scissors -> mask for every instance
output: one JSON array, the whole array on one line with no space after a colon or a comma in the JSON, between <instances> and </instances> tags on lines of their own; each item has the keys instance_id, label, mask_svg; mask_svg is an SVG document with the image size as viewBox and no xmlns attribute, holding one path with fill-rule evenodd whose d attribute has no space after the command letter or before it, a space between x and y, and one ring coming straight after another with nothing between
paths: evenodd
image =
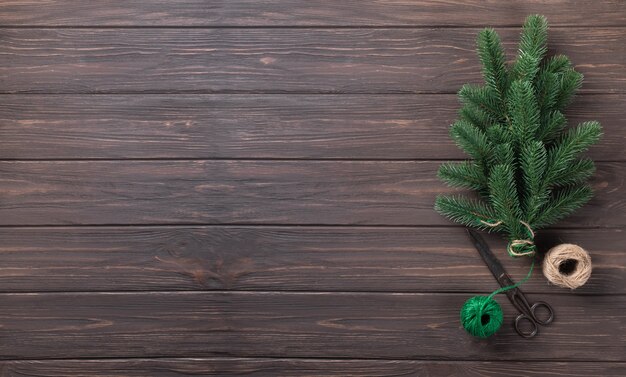
<instances>
[{"instance_id":1,"label":"scissors","mask_svg":"<svg viewBox=\"0 0 626 377\"><path fill-rule=\"evenodd\" d=\"M553 322L554 318L554 312L551 306L547 303L543 301L538 301L530 305L522 291L517 287L505 291L505 293L512 304L520 313L516 318L514 322L514 328L519 335L525 338L530 338L535 336L538 332L538 325L546 326ZM502 265L491 251L482 237L476 232L470 229L467 229L470 238L491 272L502 287L514 285L514 283ZM548 319L540 319L536 314L537 309L543 307L548 313ZM520 324L523 321L528 322L531 326L530 331L524 331Z\"/></svg>"}]
</instances>

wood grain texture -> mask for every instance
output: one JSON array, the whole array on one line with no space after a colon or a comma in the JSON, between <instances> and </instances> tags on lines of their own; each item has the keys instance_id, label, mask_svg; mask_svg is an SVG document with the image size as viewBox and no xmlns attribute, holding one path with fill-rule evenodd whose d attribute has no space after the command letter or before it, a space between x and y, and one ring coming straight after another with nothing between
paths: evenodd
<instances>
[{"instance_id":1,"label":"wood grain texture","mask_svg":"<svg viewBox=\"0 0 626 377\"><path fill-rule=\"evenodd\" d=\"M458 311L469 294L449 294L299 293L254 292L220 293L189 292L156 293L27 294L3 294L0 309L3 339L0 345L0 356L5 359L18 359L120 357L207 357L212 356L431 359L495 360L527 359L548 360L624 361L626 353L626 296L582 296L570 294L543 296L555 309L557 318L552 326L541 329L540 335L529 341L519 336L510 324L514 314L513 306L501 301L507 321L498 334L487 341L480 341L464 333L459 323Z\"/></svg>"},{"instance_id":2,"label":"wood grain texture","mask_svg":"<svg viewBox=\"0 0 626 377\"><path fill-rule=\"evenodd\" d=\"M435 177L440 162L286 161L191 161L78 161L56 162L0 162L0 192L4 193L0 206L0 225L46 225L105 224L113 225L170 224L206 224L395 225L451 225L432 209L436 194L459 192L447 187ZM620 227L626 224L623 177L626 163L599 163L592 182L596 196L579 211L562 222L558 226L591 227Z\"/></svg>"},{"instance_id":3,"label":"wood grain texture","mask_svg":"<svg viewBox=\"0 0 626 377\"><path fill-rule=\"evenodd\" d=\"M20 29L0 29L0 56L4 57L0 69L0 93L45 93L248 92L364 93L456 93L463 83L480 81L480 68L475 50L475 40L478 29L453 28L439 29L236 29ZM576 66L586 77L584 92L624 92L626 80L626 46L623 42L626 27L615 28L580 28L552 29L550 36L550 51L568 55ZM512 54L516 50L519 28L500 29L507 51Z\"/></svg>"},{"instance_id":4,"label":"wood grain texture","mask_svg":"<svg viewBox=\"0 0 626 377\"><path fill-rule=\"evenodd\" d=\"M325 376L329 377L362 376L398 377L415 376L452 376L483 377L487 376L502 377L518 376L535 377L543 377L548 370L551 376L584 377L622 377L626 372L626 364L619 363L578 362L574 363L544 362L539 361L527 362L474 362L394 360L282 359L238 358L166 358L160 359L73 360L37 361L0 361L0 375L7 377L63 377L67 376L84 377L159 377L163 376L178 377L197 375L208 376L226 376L271 377L279 376L288 377L308 377Z\"/></svg>"},{"instance_id":5,"label":"wood grain texture","mask_svg":"<svg viewBox=\"0 0 626 377\"><path fill-rule=\"evenodd\" d=\"M587 1L583 0L565 1L516 0L504 2L496 0L465 0L447 1L427 0L365 1L353 0L332 2L320 0L288 0L259 2L254 0L213 0L209 2L202 0L162 0L140 1L108 0L104 2L86 2L78 0L25 1L13 0L1 2L0 11L4 22L9 25L120 26L328 26L452 26L519 25L529 13L542 13L548 17L552 25L583 26L624 25L626 19L620 0L605 0Z\"/></svg>"},{"instance_id":6,"label":"wood grain texture","mask_svg":"<svg viewBox=\"0 0 626 377\"><path fill-rule=\"evenodd\" d=\"M626 256L623 252L624 207L626 72L626 14L623 2L612 0L514 0L332 1L316 0L201 0L147 1L11 0L0 2L0 208L0 376L286 376L527 375L620 376L626 374ZM498 335L482 342L463 333L457 311L469 296L492 291L497 286L463 232L432 210L434 196L450 192L434 176L440 160L464 158L446 135L458 107L454 94L464 83L481 81L474 40L480 27L497 26L511 58L516 48L521 22L528 13L545 13L551 25L549 52L567 54L586 77L583 92L568 114L571 124L595 118L604 124L606 136L588 154L601 162L592 183L597 197L576 215L537 236L542 251L559 242L579 243L593 254L594 274L586 286L572 293L548 285L538 270L524 288L531 300L545 300L555 307L556 321L531 340L521 339L510 326L515 313L505 297L499 297L507 320ZM489 241L514 277L525 275L529 261L504 257L502 239L489 235Z\"/></svg>"},{"instance_id":7,"label":"wood grain texture","mask_svg":"<svg viewBox=\"0 0 626 377\"><path fill-rule=\"evenodd\" d=\"M99 227L95 228L37 228L0 229L0 287L3 292L76 291L215 290L336 291L422 292L490 292L498 286L468 239L463 228L423 228L251 227ZM563 242L578 244L588 249L592 256L594 265L593 275L586 285L576 290L578 294L626 294L626 255L623 251L624 232L620 229L602 230L560 230L540 232L537 240L541 251ZM486 237L512 276L518 279L526 275L529 261L508 258L504 252L505 243L498 235ZM526 293L565 293L562 289L548 285L538 269L534 277L523 286Z\"/></svg>"},{"instance_id":8,"label":"wood grain texture","mask_svg":"<svg viewBox=\"0 0 626 377\"><path fill-rule=\"evenodd\" d=\"M458 159L467 158L448 136L448 126L456 117L460 105L455 95L130 95L28 95L5 95L0 102L0 159L30 159L185 158L284 158L331 159ZM626 161L626 135L624 109L626 105L626 95L584 95L578 97L565 113L572 125L591 119L600 121L604 128L604 135L599 144L592 148L589 155L595 160Z\"/></svg>"}]
</instances>

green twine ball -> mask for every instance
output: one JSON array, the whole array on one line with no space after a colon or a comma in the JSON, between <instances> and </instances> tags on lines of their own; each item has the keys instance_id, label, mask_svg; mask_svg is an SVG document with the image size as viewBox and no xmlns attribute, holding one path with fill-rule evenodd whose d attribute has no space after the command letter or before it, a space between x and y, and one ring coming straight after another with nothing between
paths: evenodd
<instances>
[{"instance_id":1,"label":"green twine ball","mask_svg":"<svg viewBox=\"0 0 626 377\"><path fill-rule=\"evenodd\" d=\"M467 300L461 309L460 316L461 322L465 330L470 334L476 337L482 338L486 338L496 333L503 323L503 313L499 304L492 298L485 296L474 296Z\"/></svg>"}]
</instances>

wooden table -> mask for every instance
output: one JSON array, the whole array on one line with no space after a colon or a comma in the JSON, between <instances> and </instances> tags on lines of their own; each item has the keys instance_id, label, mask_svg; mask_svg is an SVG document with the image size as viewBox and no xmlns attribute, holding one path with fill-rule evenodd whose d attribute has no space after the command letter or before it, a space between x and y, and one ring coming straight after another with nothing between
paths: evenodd
<instances>
[{"instance_id":1,"label":"wooden table","mask_svg":"<svg viewBox=\"0 0 626 377\"><path fill-rule=\"evenodd\" d=\"M459 0L441 1L207 0L99 1L51 0L38 2L15 0L0 2L0 374L4 376L288 376L529 375L622 376L626 374L626 255L625 251L626 93L626 3L615 0L533 1ZM538 237L542 249L561 242L577 243L590 250L596 267L589 283L575 293L550 286L538 272L524 288L531 299L543 299L555 306L556 322L531 340L520 339L509 324L515 312L501 297L507 323L497 335L485 341L468 337L459 325L458 309L469 296L492 291L497 285L461 229L432 211L435 194L451 191L434 177L441 160L465 158L446 135L459 107L454 94L463 83L481 80L474 39L481 26L496 26L512 57L523 18L529 13L545 13L551 24L550 49L569 56L586 78L583 90L567 114L570 124L597 118L605 127L605 137L588 154L599 162L593 185L597 195L584 209ZM529 261L504 258L502 239L488 238L514 277L526 273Z\"/></svg>"}]
</instances>

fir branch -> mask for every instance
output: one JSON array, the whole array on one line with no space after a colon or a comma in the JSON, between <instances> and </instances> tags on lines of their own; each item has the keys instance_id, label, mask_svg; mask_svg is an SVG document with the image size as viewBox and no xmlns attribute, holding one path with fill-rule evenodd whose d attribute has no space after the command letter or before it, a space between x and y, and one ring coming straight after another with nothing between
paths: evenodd
<instances>
[{"instance_id":1,"label":"fir branch","mask_svg":"<svg viewBox=\"0 0 626 377\"><path fill-rule=\"evenodd\" d=\"M480 164L485 163L492 152L492 146L484 132L470 123L460 120L453 124L450 129L450 135L457 145Z\"/></svg>"},{"instance_id":2,"label":"fir branch","mask_svg":"<svg viewBox=\"0 0 626 377\"><path fill-rule=\"evenodd\" d=\"M479 107L475 106L471 104L466 104L460 109L459 116L460 120L466 121L479 129L484 130L490 125L493 124L493 121L486 112Z\"/></svg>"},{"instance_id":3,"label":"fir branch","mask_svg":"<svg viewBox=\"0 0 626 377\"><path fill-rule=\"evenodd\" d=\"M470 104L477 108L482 109L489 119L491 123L497 122L501 120L503 112L501 106L500 100L497 92L488 87L479 86L470 84L466 84L457 92L462 104Z\"/></svg>"},{"instance_id":4,"label":"fir branch","mask_svg":"<svg viewBox=\"0 0 626 377\"><path fill-rule=\"evenodd\" d=\"M435 210L446 217L454 221L469 226L489 230L494 230L498 227L490 227L486 225L490 223L495 223L494 218L494 212L492 208L483 201L471 199L461 196L447 196L441 195L436 198L435 205Z\"/></svg>"},{"instance_id":5,"label":"fir branch","mask_svg":"<svg viewBox=\"0 0 626 377\"><path fill-rule=\"evenodd\" d=\"M494 153L493 162L496 164L506 165L513 166L515 165L515 158L513 149L510 143L503 143L495 146L494 149Z\"/></svg>"},{"instance_id":6,"label":"fir branch","mask_svg":"<svg viewBox=\"0 0 626 377\"><path fill-rule=\"evenodd\" d=\"M590 178L595 171L595 166L592 160L584 158L575 161L562 170L561 173L554 178L554 187L561 187L584 182Z\"/></svg>"},{"instance_id":7,"label":"fir branch","mask_svg":"<svg viewBox=\"0 0 626 377\"><path fill-rule=\"evenodd\" d=\"M479 57L483 66L484 86L464 85L458 93L463 105L459 113L459 120L450 127L450 134L459 147L465 151L473 161L443 164L438 171L439 178L451 186L478 191L484 200L473 200L456 196L439 196L435 208L445 216L469 226L491 230L505 230L510 240L524 240L531 236L525 224L534 229L552 224L584 204L591 196L591 189L585 183L595 171L592 160L577 157L600 138L601 128L598 122L586 122L565 132L567 123L562 110L571 100L582 82L582 75L574 70L568 58L560 54L546 59L547 23L543 16L529 16L525 22L520 39L518 56L509 71L499 37L492 29L485 29L479 35L477 41Z\"/></svg>"},{"instance_id":8,"label":"fir branch","mask_svg":"<svg viewBox=\"0 0 626 377\"><path fill-rule=\"evenodd\" d=\"M581 185L577 186L568 186L555 191L548 202L544 206L539 213L539 215L534 223L535 228L541 228L555 223L572 213L590 200L593 194L591 188L587 185Z\"/></svg>"},{"instance_id":9,"label":"fir branch","mask_svg":"<svg viewBox=\"0 0 626 377\"><path fill-rule=\"evenodd\" d=\"M559 185L559 177L563 177L566 172L571 162L575 159L577 155L587 150L589 146L597 142L602 134L602 128L598 122L594 121L590 122L585 122L570 130L563 136L548 150L548 168L546 171L546 184L550 186Z\"/></svg>"},{"instance_id":10,"label":"fir branch","mask_svg":"<svg viewBox=\"0 0 626 377\"><path fill-rule=\"evenodd\" d=\"M506 63L506 60L499 36L494 29L484 29L479 34L477 39L478 53L481 62L483 66L483 74L484 80L488 88L492 90L498 102L499 111L502 112L505 108L504 104L509 85L509 80Z\"/></svg>"},{"instance_id":11,"label":"fir branch","mask_svg":"<svg viewBox=\"0 0 626 377\"><path fill-rule=\"evenodd\" d=\"M558 110L554 110L548 114L545 120L542 125L537 131L537 139L549 145L554 139L556 139L561 132L565 127L567 123L566 119L562 113Z\"/></svg>"},{"instance_id":12,"label":"fir branch","mask_svg":"<svg viewBox=\"0 0 626 377\"><path fill-rule=\"evenodd\" d=\"M532 85L529 81L523 81L517 80L512 83L509 95L510 96L509 107L509 115L511 120L512 132L518 147L527 141L535 139L536 134L539 127L539 111L536 99Z\"/></svg>"},{"instance_id":13,"label":"fir branch","mask_svg":"<svg viewBox=\"0 0 626 377\"><path fill-rule=\"evenodd\" d=\"M517 228L518 223L522 216L514 174L514 170L512 166L508 165L495 165L490 174L488 182L489 187L490 201L492 206L498 215L498 219L504 222L507 228L511 231Z\"/></svg>"},{"instance_id":14,"label":"fir branch","mask_svg":"<svg viewBox=\"0 0 626 377\"><path fill-rule=\"evenodd\" d=\"M521 150L520 163L523 179L523 211L527 222L532 222L540 208L547 200L549 193L544 184L544 175L547 163L547 154L542 142L534 141L524 145Z\"/></svg>"},{"instance_id":15,"label":"fir branch","mask_svg":"<svg viewBox=\"0 0 626 377\"><path fill-rule=\"evenodd\" d=\"M538 101L542 118L544 121L549 113L556 109L563 109L566 104L569 103L575 92L580 86L582 82L582 76L573 70L570 62L568 58L562 55L557 55L547 59L537 75L535 84L537 92Z\"/></svg>"},{"instance_id":16,"label":"fir branch","mask_svg":"<svg viewBox=\"0 0 626 377\"><path fill-rule=\"evenodd\" d=\"M483 170L475 163L471 161L464 161L466 162L452 163L445 163L441 165L438 171L438 177L452 187L465 188L480 191L485 190L487 186L487 178L484 174Z\"/></svg>"},{"instance_id":17,"label":"fir branch","mask_svg":"<svg viewBox=\"0 0 626 377\"><path fill-rule=\"evenodd\" d=\"M574 96L577 90L581 87L583 80L583 75L573 69L569 69L565 71L560 75L559 92L556 98L555 103L555 108L561 110L562 110L570 103Z\"/></svg>"},{"instance_id":18,"label":"fir branch","mask_svg":"<svg viewBox=\"0 0 626 377\"><path fill-rule=\"evenodd\" d=\"M486 134L488 138L491 143L496 144L512 143L514 140L509 129L504 125L500 124L496 124L491 126L486 129Z\"/></svg>"},{"instance_id":19,"label":"fir branch","mask_svg":"<svg viewBox=\"0 0 626 377\"><path fill-rule=\"evenodd\" d=\"M569 57L559 54L553 56L546 59L544 65L544 69L548 72L557 74L561 74L572 67L570 62Z\"/></svg>"},{"instance_id":20,"label":"fir branch","mask_svg":"<svg viewBox=\"0 0 626 377\"><path fill-rule=\"evenodd\" d=\"M535 84L537 93L537 100L539 107L541 119L544 120L551 111L555 108L560 92L560 77L556 74L542 69L539 73Z\"/></svg>"},{"instance_id":21,"label":"fir branch","mask_svg":"<svg viewBox=\"0 0 626 377\"><path fill-rule=\"evenodd\" d=\"M537 92L537 99L543 122L548 115L557 108L557 102L565 100L560 98L562 90L562 77L565 72L571 70L572 64L566 56L562 55L555 55L545 60L537 76L535 84Z\"/></svg>"},{"instance_id":22,"label":"fir branch","mask_svg":"<svg viewBox=\"0 0 626 377\"><path fill-rule=\"evenodd\" d=\"M518 57L513 67L513 75L514 79L520 79L528 81L533 81L539 69L539 64L544 57L547 51L547 37L548 25L545 17L538 15L530 15L525 21L520 38Z\"/></svg>"},{"instance_id":23,"label":"fir branch","mask_svg":"<svg viewBox=\"0 0 626 377\"><path fill-rule=\"evenodd\" d=\"M524 81L532 81L535 77L539 69L540 59L528 53L523 51L519 51L515 64L513 68L513 72L512 79L518 79Z\"/></svg>"}]
</instances>

